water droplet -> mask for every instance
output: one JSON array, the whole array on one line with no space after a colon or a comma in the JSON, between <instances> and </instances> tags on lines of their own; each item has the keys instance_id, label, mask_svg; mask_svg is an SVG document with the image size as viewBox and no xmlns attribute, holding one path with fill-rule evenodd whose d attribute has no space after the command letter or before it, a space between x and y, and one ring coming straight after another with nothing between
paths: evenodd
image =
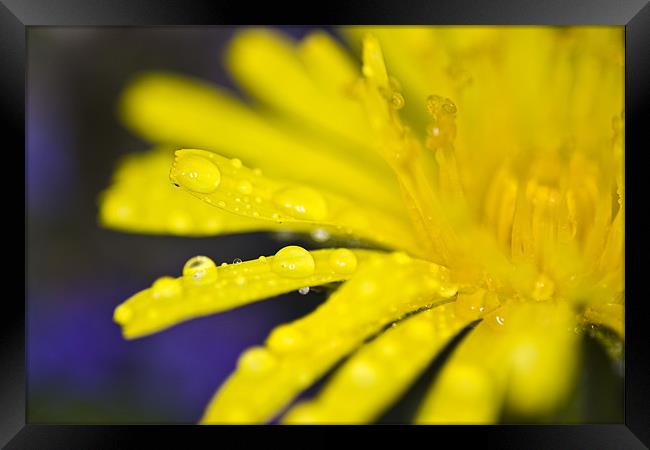
<instances>
[{"instance_id":1,"label":"water droplet","mask_svg":"<svg viewBox=\"0 0 650 450\"><path fill-rule=\"evenodd\" d=\"M265 347L252 347L245 351L240 357L238 361L238 368L248 375L258 376L267 373L274 368L277 362L272 354Z\"/></svg>"},{"instance_id":2,"label":"water droplet","mask_svg":"<svg viewBox=\"0 0 650 450\"><path fill-rule=\"evenodd\" d=\"M298 290L299 294L303 295L307 295L310 291L310 287L306 286L308 287L303 287Z\"/></svg>"},{"instance_id":3,"label":"water droplet","mask_svg":"<svg viewBox=\"0 0 650 450\"><path fill-rule=\"evenodd\" d=\"M497 315L496 314L495 319L498 325L503 326L505 324L505 320L503 316Z\"/></svg>"},{"instance_id":4,"label":"water droplet","mask_svg":"<svg viewBox=\"0 0 650 450\"><path fill-rule=\"evenodd\" d=\"M262 170L260 168L256 168L252 170L253 174L257 176L261 176L262 174Z\"/></svg>"},{"instance_id":5,"label":"water droplet","mask_svg":"<svg viewBox=\"0 0 650 450\"><path fill-rule=\"evenodd\" d=\"M159 278L153 283L152 288L152 294L154 298L168 298L173 297L179 295L182 289L181 281L175 278L167 276Z\"/></svg>"},{"instance_id":6,"label":"water droplet","mask_svg":"<svg viewBox=\"0 0 650 450\"><path fill-rule=\"evenodd\" d=\"M430 95L427 99L427 108L430 114L434 114L437 113L440 107L443 102L443 98L437 95Z\"/></svg>"},{"instance_id":7,"label":"water droplet","mask_svg":"<svg viewBox=\"0 0 650 450\"><path fill-rule=\"evenodd\" d=\"M443 105L442 106L442 110L449 114L454 114L457 112L457 108L455 104L448 99L447 99Z\"/></svg>"},{"instance_id":8,"label":"water droplet","mask_svg":"<svg viewBox=\"0 0 650 450\"><path fill-rule=\"evenodd\" d=\"M221 208L225 208L226 206L226 205L225 201L221 200L220 199L217 203L217 206Z\"/></svg>"},{"instance_id":9,"label":"water droplet","mask_svg":"<svg viewBox=\"0 0 650 450\"><path fill-rule=\"evenodd\" d=\"M239 258L235 258L232 263L235 264L241 264L242 262L243 261Z\"/></svg>"},{"instance_id":10,"label":"water droplet","mask_svg":"<svg viewBox=\"0 0 650 450\"><path fill-rule=\"evenodd\" d=\"M230 162L233 167L238 169L242 167L242 162L241 160L237 158L233 158Z\"/></svg>"},{"instance_id":11,"label":"water droplet","mask_svg":"<svg viewBox=\"0 0 650 450\"><path fill-rule=\"evenodd\" d=\"M133 315L133 311L128 305L122 304L115 309L114 314L114 321L119 324L122 325L128 322L132 319Z\"/></svg>"},{"instance_id":12,"label":"water droplet","mask_svg":"<svg viewBox=\"0 0 650 450\"><path fill-rule=\"evenodd\" d=\"M290 187L278 191L274 194L273 199L275 205L281 209L289 216L305 220L322 220L327 217L327 205L324 198L316 191L312 189L304 187Z\"/></svg>"},{"instance_id":13,"label":"water droplet","mask_svg":"<svg viewBox=\"0 0 650 450\"><path fill-rule=\"evenodd\" d=\"M393 92L391 96L390 104L393 108L398 110L402 108L403 107L405 103L404 98L399 92Z\"/></svg>"},{"instance_id":14,"label":"water droplet","mask_svg":"<svg viewBox=\"0 0 650 450\"><path fill-rule=\"evenodd\" d=\"M328 240L329 240L330 236L329 232L323 228L315 228L311 233L311 238L317 242L324 242Z\"/></svg>"},{"instance_id":15,"label":"water droplet","mask_svg":"<svg viewBox=\"0 0 650 450\"><path fill-rule=\"evenodd\" d=\"M258 259L258 261L262 263L266 263L267 259L265 256L260 256Z\"/></svg>"},{"instance_id":16,"label":"water droplet","mask_svg":"<svg viewBox=\"0 0 650 450\"><path fill-rule=\"evenodd\" d=\"M329 261L330 266L335 272L347 274L352 273L356 270L357 266L357 259L355 254L349 249L341 248L341 249L334 250L330 256Z\"/></svg>"},{"instance_id":17,"label":"water droplet","mask_svg":"<svg viewBox=\"0 0 650 450\"><path fill-rule=\"evenodd\" d=\"M267 340L268 347L274 352L282 354L293 351L300 347L304 342L303 334L294 326L290 325L280 325L273 330Z\"/></svg>"},{"instance_id":18,"label":"water droplet","mask_svg":"<svg viewBox=\"0 0 650 450\"><path fill-rule=\"evenodd\" d=\"M301 278L309 276L313 274L315 269L315 263L311 254L303 248L298 246L287 246L277 252L272 262L272 270L276 273L282 276L294 278Z\"/></svg>"},{"instance_id":19,"label":"water droplet","mask_svg":"<svg viewBox=\"0 0 650 450\"><path fill-rule=\"evenodd\" d=\"M251 193L253 189L252 184L247 180L244 180L240 181L237 187L239 191L240 192L247 195Z\"/></svg>"},{"instance_id":20,"label":"water droplet","mask_svg":"<svg viewBox=\"0 0 650 450\"><path fill-rule=\"evenodd\" d=\"M215 281L217 277L217 268L214 262L209 258L205 256L195 256L187 261L183 268L183 276L191 280L195 284L206 284Z\"/></svg>"},{"instance_id":21,"label":"water droplet","mask_svg":"<svg viewBox=\"0 0 650 450\"><path fill-rule=\"evenodd\" d=\"M172 176L177 183L192 191L206 194L214 192L219 186L221 179L221 174L216 164L207 158L201 156L190 154L183 154L176 157L172 170Z\"/></svg>"},{"instance_id":22,"label":"water droplet","mask_svg":"<svg viewBox=\"0 0 650 450\"><path fill-rule=\"evenodd\" d=\"M235 284L239 286L243 286L246 282L246 278L243 276L241 275L235 278Z\"/></svg>"}]
</instances>

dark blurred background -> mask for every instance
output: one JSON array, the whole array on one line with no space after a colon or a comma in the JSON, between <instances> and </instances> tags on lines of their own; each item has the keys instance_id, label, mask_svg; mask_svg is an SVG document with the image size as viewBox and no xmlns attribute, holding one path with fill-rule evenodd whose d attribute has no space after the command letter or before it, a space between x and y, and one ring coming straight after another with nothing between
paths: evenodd
<instances>
[{"instance_id":1,"label":"dark blurred background","mask_svg":"<svg viewBox=\"0 0 650 450\"><path fill-rule=\"evenodd\" d=\"M119 327L112 321L113 310L118 304L162 275L178 275L186 259L197 254L205 254L220 263L272 254L282 245L276 237L262 234L200 238L161 237L123 234L97 226L97 195L108 186L113 169L122 155L147 149L149 145L125 129L117 120L116 103L121 91L133 76L142 70L172 70L233 87L222 65L222 50L235 29L224 27L182 28L70 28L30 27L28 36L27 151L28 294L27 321L28 423L52 422L56 423L195 422L217 387L234 368L239 353L248 346L261 343L275 324L292 320L314 308L323 299L323 294L290 294L211 317L196 319L157 334L133 341L122 340ZM291 27L284 30L299 38L307 29Z\"/></svg>"}]
</instances>

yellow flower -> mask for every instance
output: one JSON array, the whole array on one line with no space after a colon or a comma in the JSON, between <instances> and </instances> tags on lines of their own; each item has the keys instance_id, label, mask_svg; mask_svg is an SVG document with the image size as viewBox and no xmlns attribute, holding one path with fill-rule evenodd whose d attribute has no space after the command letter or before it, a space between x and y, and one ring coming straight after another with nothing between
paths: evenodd
<instances>
[{"instance_id":1,"label":"yellow flower","mask_svg":"<svg viewBox=\"0 0 650 450\"><path fill-rule=\"evenodd\" d=\"M623 125L623 35L621 27L351 27L342 31L353 47L361 51L361 65L330 35L316 31L297 43L276 31L245 29L234 37L225 59L234 78L255 102L253 107L221 88L174 74L154 73L141 76L124 92L120 110L127 125L160 147L122 162L101 202L101 222L107 227L134 232L203 236L252 231L285 230L311 234L320 242L330 235L372 243L371 249L333 248L310 251L292 245L254 261L219 265L201 255L186 262L181 278L163 277L119 306L114 317L128 340L153 333L189 319L240 306L301 288L343 282L324 304L303 318L275 328L263 345L244 351L235 370L208 404L201 423L256 423L268 421L281 412L284 423L356 423L373 421L398 399L461 330L468 331L426 393L414 420L421 423L488 423L498 421L503 408L525 416L547 414L562 405L574 385L582 330L592 325L607 327L623 338L623 250L624 236ZM315 397L282 410L342 359L343 363Z\"/></svg>"}]
</instances>

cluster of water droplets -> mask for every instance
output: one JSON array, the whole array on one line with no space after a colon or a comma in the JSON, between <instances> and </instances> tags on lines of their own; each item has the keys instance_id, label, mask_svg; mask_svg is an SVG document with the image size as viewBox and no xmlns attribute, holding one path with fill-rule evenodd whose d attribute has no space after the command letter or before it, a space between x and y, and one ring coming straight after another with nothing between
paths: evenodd
<instances>
[{"instance_id":1,"label":"cluster of water droplets","mask_svg":"<svg viewBox=\"0 0 650 450\"><path fill-rule=\"evenodd\" d=\"M431 121L426 130L427 134L426 144L428 148L432 149L444 147L453 143L456 136L457 130L455 121L457 109L456 105L448 98L444 98L437 95L430 95L427 100L427 110L431 117Z\"/></svg>"},{"instance_id":2,"label":"cluster of water droplets","mask_svg":"<svg viewBox=\"0 0 650 450\"><path fill-rule=\"evenodd\" d=\"M229 160L230 167L228 172L220 169L219 164L208 157L191 153L177 155L172 171L172 175L177 184L195 193L207 195L217 192L224 184L223 176L229 172L233 173L234 188L222 189L221 195L231 198L231 205L221 198L215 202L218 207L254 217L262 217L262 206L275 208L278 212L267 213L271 219L281 222L284 216L302 220L312 220L317 221L326 219L330 213L327 202L321 194L315 190L304 186L282 186L273 190L268 198L269 193L267 188L261 189L256 188L256 181L262 174L259 169L251 170L242 167L242 162L238 159ZM208 202L214 202L209 197L205 197Z\"/></svg>"}]
</instances>

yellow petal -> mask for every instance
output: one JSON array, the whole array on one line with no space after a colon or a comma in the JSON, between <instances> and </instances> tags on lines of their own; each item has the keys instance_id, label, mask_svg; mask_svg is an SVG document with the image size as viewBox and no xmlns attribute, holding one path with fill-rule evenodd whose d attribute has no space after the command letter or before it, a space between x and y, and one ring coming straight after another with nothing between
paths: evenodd
<instances>
[{"instance_id":1,"label":"yellow petal","mask_svg":"<svg viewBox=\"0 0 650 450\"><path fill-rule=\"evenodd\" d=\"M575 380L578 345L574 314L566 305L549 303L512 303L488 314L459 346L448 361L423 402L416 421L423 423L494 423L498 421L504 403L510 411L525 417L543 416L554 411L566 401Z\"/></svg>"},{"instance_id":2,"label":"yellow petal","mask_svg":"<svg viewBox=\"0 0 650 450\"><path fill-rule=\"evenodd\" d=\"M102 225L114 229L132 232L155 234L168 234L186 236L205 236L232 233L275 230L308 231L314 228L307 224L299 223L279 224L275 222L247 217L212 207L180 189L173 186L169 179L169 169L173 161L173 151L169 149L156 149L140 154L132 154L124 158L115 172L112 185L101 194L99 208L99 220Z\"/></svg>"},{"instance_id":3,"label":"yellow petal","mask_svg":"<svg viewBox=\"0 0 650 450\"><path fill-rule=\"evenodd\" d=\"M261 423L270 419L297 394L315 381L337 361L387 324L414 310L448 301L457 291L449 284L447 271L442 267L420 260L411 259L404 254L395 254L373 260L340 288L319 308L304 318L277 328L270 334L265 347L251 349L241 356L237 369L222 386L209 404L201 421L205 423Z\"/></svg>"},{"instance_id":4,"label":"yellow petal","mask_svg":"<svg viewBox=\"0 0 650 450\"><path fill-rule=\"evenodd\" d=\"M231 212L255 219L261 219L282 223L302 223L320 226L336 227L340 233L351 233L362 238L394 248L406 249L417 255L421 251L413 239L410 224L373 208L369 205L362 206L350 200L308 186L276 181L242 165L241 161L228 159L207 150L177 150L175 161L170 173L172 181L184 188L193 195L214 206Z\"/></svg>"},{"instance_id":5,"label":"yellow petal","mask_svg":"<svg viewBox=\"0 0 650 450\"><path fill-rule=\"evenodd\" d=\"M435 165L430 152L424 152L415 134L403 124L398 112L404 101L394 79L389 77L378 40L373 35L366 35L363 40L363 60L364 86L359 92L372 125L374 147L393 170L398 180L404 201L419 239L426 252L437 262L448 264L451 230L444 218L446 212L442 206L433 184L436 178Z\"/></svg>"},{"instance_id":6,"label":"yellow petal","mask_svg":"<svg viewBox=\"0 0 650 450\"><path fill-rule=\"evenodd\" d=\"M291 409L283 419L285 423L366 423L373 421L382 411L399 397L445 345L469 321L456 318L453 305L442 305L415 315L397 323L371 342L366 344L342 366L315 399L298 404Z\"/></svg>"},{"instance_id":7,"label":"yellow petal","mask_svg":"<svg viewBox=\"0 0 650 450\"><path fill-rule=\"evenodd\" d=\"M322 88L328 90L331 94L346 95L352 85L361 76L357 62L353 61L350 54L345 51L328 33L321 31L314 31L308 35L299 43L297 48L298 56L304 65L311 78Z\"/></svg>"},{"instance_id":8,"label":"yellow petal","mask_svg":"<svg viewBox=\"0 0 650 450\"><path fill-rule=\"evenodd\" d=\"M136 294L117 307L114 314L114 320L121 325L124 337L130 339L152 334L187 320L234 308L301 288L345 280L351 277L355 272L380 254L373 251L340 249L317 250L310 252L294 245L279 251L276 255L236 264L223 264L217 267L208 257L197 257L189 260L180 278L162 277L150 287Z\"/></svg>"},{"instance_id":9,"label":"yellow petal","mask_svg":"<svg viewBox=\"0 0 650 450\"><path fill-rule=\"evenodd\" d=\"M235 79L253 96L274 109L343 139L360 146L362 151L368 146L367 137L369 130L367 121L359 104L353 101L348 93L356 75L334 42L326 38L322 33L308 38L306 43L300 51L290 38L277 31L261 29L247 29L238 33L231 42L227 56L227 63ZM317 77L321 79L325 76L334 83L341 83L333 94L322 89L319 82L311 77L310 72L319 71ZM310 65L306 67L303 61L307 61Z\"/></svg>"},{"instance_id":10,"label":"yellow petal","mask_svg":"<svg viewBox=\"0 0 650 450\"><path fill-rule=\"evenodd\" d=\"M224 90L192 78L163 73L148 73L134 80L125 91L121 100L120 109L126 123L144 137L154 142L209 149L233 157L240 158L253 167L260 167L271 175L321 186L391 211L402 211L395 182L381 171L375 173L370 165L366 166L355 163L356 158L332 146L324 146L313 139L305 141L299 134L289 134L278 129Z\"/></svg>"}]
</instances>

